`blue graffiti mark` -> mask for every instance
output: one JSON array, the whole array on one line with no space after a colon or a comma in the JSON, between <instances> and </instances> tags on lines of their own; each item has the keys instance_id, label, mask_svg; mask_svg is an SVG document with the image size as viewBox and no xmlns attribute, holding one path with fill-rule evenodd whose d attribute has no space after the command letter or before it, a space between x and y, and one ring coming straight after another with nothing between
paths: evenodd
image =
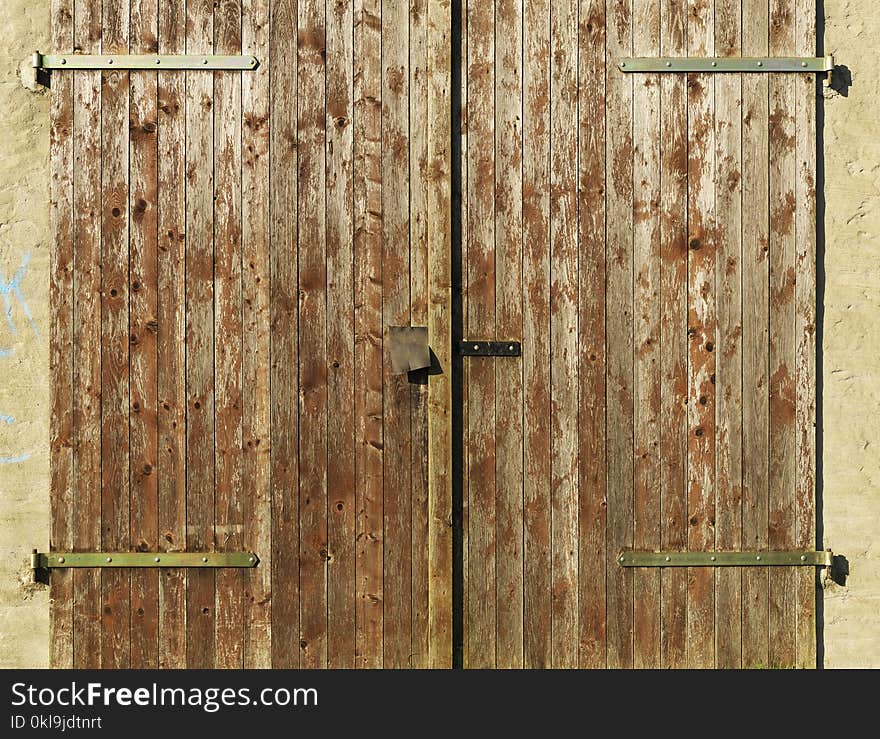
<instances>
[{"instance_id":1,"label":"blue graffiti mark","mask_svg":"<svg viewBox=\"0 0 880 739\"><path fill-rule=\"evenodd\" d=\"M29 453L17 456L11 457L0 457L0 465L10 464L14 464L24 462L30 459L32 455Z\"/></svg>"},{"instance_id":2,"label":"blue graffiti mark","mask_svg":"<svg viewBox=\"0 0 880 739\"><path fill-rule=\"evenodd\" d=\"M24 313L35 336L39 336L40 334L20 287L26 273L31 256L31 251L23 254L19 268L11 280L7 282L4 271L0 270L0 295L2 295L6 311L6 320L10 330L15 337L19 334L12 316L13 296Z\"/></svg>"},{"instance_id":3,"label":"blue graffiti mark","mask_svg":"<svg viewBox=\"0 0 880 739\"><path fill-rule=\"evenodd\" d=\"M3 423L11 424L15 422L15 418L13 416L3 415L5 414L0 414L0 422L5 422Z\"/></svg>"},{"instance_id":4,"label":"blue graffiti mark","mask_svg":"<svg viewBox=\"0 0 880 739\"><path fill-rule=\"evenodd\" d=\"M0 348L0 357L4 357L13 355L14 350L12 349L6 349Z\"/></svg>"}]
</instances>

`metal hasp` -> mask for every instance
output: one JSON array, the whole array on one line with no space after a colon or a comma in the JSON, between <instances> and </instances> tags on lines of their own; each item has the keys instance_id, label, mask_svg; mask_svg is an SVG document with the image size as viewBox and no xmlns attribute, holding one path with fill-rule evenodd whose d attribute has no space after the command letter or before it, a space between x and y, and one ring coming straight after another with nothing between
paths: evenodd
<instances>
[{"instance_id":1,"label":"metal hasp","mask_svg":"<svg viewBox=\"0 0 880 739\"><path fill-rule=\"evenodd\" d=\"M711 567L728 566L810 566L831 567L833 562L833 553L829 551L796 551L711 552L645 552L629 551L621 552L616 559L621 567L694 567L707 566Z\"/></svg>"},{"instance_id":2,"label":"metal hasp","mask_svg":"<svg viewBox=\"0 0 880 739\"><path fill-rule=\"evenodd\" d=\"M255 70L259 65L258 59L251 55L200 55L196 54L182 55L121 55L51 54L43 55L37 51L33 56L32 65L35 69L50 70L74 69L79 70L109 70L113 69L134 70L160 69L169 70Z\"/></svg>"},{"instance_id":3,"label":"metal hasp","mask_svg":"<svg viewBox=\"0 0 880 739\"><path fill-rule=\"evenodd\" d=\"M829 82L834 68L833 55L822 57L732 57L698 58L694 57L626 58L621 59L618 66L621 71L626 73L649 72L679 72L730 73L785 73L804 72L827 73Z\"/></svg>"},{"instance_id":4,"label":"metal hasp","mask_svg":"<svg viewBox=\"0 0 880 739\"><path fill-rule=\"evenodd\" d=\"M461 341L458 348L460 355L465 356L492 357L515 357L521 355L521 346L520 342L510 341Z\"/></svg>"},{"instance_id":5,"label":"metal hasp","mask_svg":"<svg viewBox=\"0 0 880 739\"><path fill-rule=\"evenodd\" d=\"M213 568L254 568L260 560L253 552L56 552L46 553L34 552L32 556L32 566L34 570L64 568L156 568L160 567Z\"/></svg>"}]
</instances>

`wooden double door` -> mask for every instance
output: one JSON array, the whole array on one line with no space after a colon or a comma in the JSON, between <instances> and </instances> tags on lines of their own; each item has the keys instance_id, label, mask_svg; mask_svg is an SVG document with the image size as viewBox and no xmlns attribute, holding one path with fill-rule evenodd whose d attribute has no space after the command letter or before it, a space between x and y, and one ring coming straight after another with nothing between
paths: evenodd
<instances>
[{"instance_id":1,"label":"wooden double door","mask_svg":"<svg viewBox=\"0 0 880 739\"><path fill-rule=\"evenodd\" d=\"M812 666L816 660L814 568L619 568L620 550L722 550L815 548L815 412L816 74L624 74L617 62L627 56L814 56L816 49L814 0L342 0L52 0L52 51L60 54L254 55L260 65L244 71L58 70L52 72L52 550L100 552L255 551L257 568L52 569L51 662L58 667L483 667ZM433 367L394 375L389 348L391 326L427 326ZM463 339L521 342L520 357L462 357L454 351Z\"/></svg>"}]
</instances>

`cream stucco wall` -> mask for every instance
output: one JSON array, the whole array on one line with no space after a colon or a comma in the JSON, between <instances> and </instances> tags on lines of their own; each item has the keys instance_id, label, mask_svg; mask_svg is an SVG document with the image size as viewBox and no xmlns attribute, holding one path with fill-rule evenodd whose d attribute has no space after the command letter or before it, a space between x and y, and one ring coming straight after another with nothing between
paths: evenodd
<instances>
[{"instance_id":1,"label":"cream stucco wall","mask_svg":"<svg viewBox=\"0 0 880 739\"><path fill-rule=\"evenodd\" d=\"M828 667L880 667L880 302L880 79L875 40L880 37L880 20L874 0L825 0L825 49L850 70L852 80L845 94L830 92L825 100L825 186L824 335L822 365L822 499L825 545L846 557L850 569L845 585L830 584L824 595L824 664ZM48 94L28 90L26 59L34 49L48 50L48 0L3 0L0 12L0 290L12 309L8 320L4 301L0 301L0 667L48 665L48 596L45 589L30 584L27 564L29 548L48 544L48 285L49 263L48 212Z\"/></svg>"}]
</instances>

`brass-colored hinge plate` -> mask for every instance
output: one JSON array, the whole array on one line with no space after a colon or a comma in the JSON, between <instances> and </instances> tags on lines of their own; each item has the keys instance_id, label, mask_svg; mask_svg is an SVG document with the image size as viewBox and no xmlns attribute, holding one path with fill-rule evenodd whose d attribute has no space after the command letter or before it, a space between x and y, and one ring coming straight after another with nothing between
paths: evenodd
<instances>
[{"instance_id":1,"label":"brass-colored hinge plate","mask_svg":"<svg viewBox=\"0 0 880 739\"><path fill-rule=\"evenodd\" d=\"M252 568L258 564L259 558L252 552L59 552L42 553L35 552L32 556L33 569L77 568L157 568L161 567L216 568Z\"/></svg>"},{"instance_id":2,"label":"brass-colored hinge plate","mask_svg":"<svg viewBox=\"0 0 880 739\"><path fill-rule=\"evenodd\" d=\"M203 55L195 54L173 55L125 55L49 54L43 55L36 51L33 57L32 66L37 69L50 70L111 70L115 69L132 70L252 70L258 67L260 61L253 55Z\"/></svg>"},{"instance_id":3,"label":"brass-colored hinge plate","mask_svg":"<svg viewBox=\"0 0 880 739\"><path fill-rule=\"evenodd\" d=\"M727 566L811 566L832 567L833 553L829 551L800 550L796 551L705 552L663 552L627 551L619 553L617 560L619 565L625 567L691 567L708 566L712 567Z\"/></svg>"},{"instance_id":4,"label":"brass-colored hinge plate","mask_svg":"<svg viewBox=\"0 0 880 739\"><path fill-rule=\"evenodd\" d=\"M644 72L694 72L717 73L786 73L801 72L830 73L834 67L833 56L819 57L727 57L703 58L694 57L626 58L621 59L618 66L620 70L627 73Z\"/></svg>"}]
</instances>

